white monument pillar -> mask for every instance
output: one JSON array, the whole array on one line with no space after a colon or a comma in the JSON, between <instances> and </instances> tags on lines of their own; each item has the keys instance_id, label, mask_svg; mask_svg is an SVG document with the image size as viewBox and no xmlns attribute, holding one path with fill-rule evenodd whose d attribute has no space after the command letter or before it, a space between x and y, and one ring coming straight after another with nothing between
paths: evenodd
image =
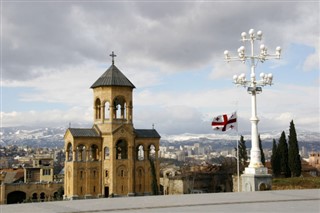
<instances>
[{"instance_id":1,"label":"white monument pillar","mask_svg":"<svg viewBox=\"0 0 320 213\"><path fill-rule=\"evenodd\" d=\"M276 48L276 53L272 55L268 54L265 45L261 44L260 47L260 54L254 55L254 41L262 39L262 32L258 30L257 34L253 29L249 29L249 35L247 38L247 33L243 32L241 36L243 42L249 41L250 43L251 54L246 56L245 51L245 47L241 46L238 50L238 57L230 57L229 53L227 50L224 52L225 58L227 62L236 60L244 63L248 60L251 66L250 80L246 80L245 74L242 74L233 76L234 84L239 85L246 87L249 94L251 94L251 104L252 112L250 120L251 122L251 140L252 146L250 152L250 164L245 170L244 174L241 176L242 180L242 191L255 191L271 189L271 175L268 174L267 168L265 168L261 162L261 155L259 146L258 131L258 124L259 120L257 116L257 108L256 95L262 92L262 86L270 85L271 87L273 78L272 74L267 74L262 73L260 74L261 80L257 81L255 73L256 66L258 62L263 62L268 59L273 58L280 59L281 48L279 47Z\"/></svg>"}]
</instances>

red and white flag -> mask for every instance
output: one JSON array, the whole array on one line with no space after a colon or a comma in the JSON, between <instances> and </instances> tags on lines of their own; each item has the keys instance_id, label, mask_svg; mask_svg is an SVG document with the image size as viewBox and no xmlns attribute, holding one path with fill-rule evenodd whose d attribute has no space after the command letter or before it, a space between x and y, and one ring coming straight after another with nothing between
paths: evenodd
<instances>
[{"instance_id":1,"label":"red and white flag","mask_svg":"<svg viewBox=\"0 0 320 213\"><path fill-rule=\"evenodd\" d=\"M212 125L213 130L221 131L225 131L230 129L234 129L237 130L237 115L235 111L234 114L233 112L229 118L227 115L227 114L220 115L216 117L213 118Z\"/></svg>"}]
</instances>

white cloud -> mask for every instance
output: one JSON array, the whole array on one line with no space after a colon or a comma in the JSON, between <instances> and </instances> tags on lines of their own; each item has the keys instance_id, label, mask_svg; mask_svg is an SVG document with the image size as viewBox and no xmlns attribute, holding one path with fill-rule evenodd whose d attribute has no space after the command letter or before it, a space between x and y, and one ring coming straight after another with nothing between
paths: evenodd
<instances>
[{"instance_id":1,"label":"white cloud","mask_svg":"<svg viewBox=\"0 0 320 213\"><path fill-rule=\"evenodd\" d=\"M34 111L18 112L14 111L10 112L1 112L2 126L35 126L37 127L42 126L52 127L63 126L68 126L70 122L71 124L75 123L77 125L84 124L88 124L92 123L92 109L90 108L73 107L65 111L61 110L56 110Z\"/></svg>"},{"instance_id":2,"label":"white cloud","mask_svg":"<svg viewBox=\"0 0 320 213\"><path fill-rule=\"evenodd\" d=\"M319 6L317 2L254 2L246 4L235 2L93 2L89 4L81 2L51 2L50 4L10 2L3 2L3 53L2 86L8 88L31 88L32 92L20 91L20 103L61 103L66 105L67 110L48 110L31 112L29 108L18 113L11 110L2 113L4 125L24 125L41 124L46 125L73 122L92 122L92 92L89 87L110 65L109 53L114 50L117 55L116 65L132 82L138 88L134 90L134 124L143 127L155 122L162 132L192 132L211 131L211 127L207 125L213 115L232 111L237 107L244 130L250 128L249 118L251 113L250 97L244 89L234 87L231 82L233 74L247 73L248 67L239 62L227 63L223 61L223 51L228 48L231 53L241 45L239 41L241 32L253 28L264 31L264 41L270 50L279 45L283 47L283 53L291 45L304 45L315 49L314 54L307 56L302 69L319 71ZM265 88L262 94L258 95L258 115L261 120L259 124L262 129L283 128L288 126L290 119L294 119L298 126L315 129L319 128L319 85L305 87L298 85L288 85L292 77L288 70L284 70L287 79L276 79L277 84L270 88ZM185 91L169 89L166 80L178 72L184 72L187 77L188 72L202 70L209 67L212 69L208 77L212 82L212 87L203 89L201 83ZM295 63L285 58L278 62L266 65L271 69L283 68ZM228 84L222 84L228 78ZM8 102L12 100L2 100Z\"/></svg>"},{"instance_id":3,"label":"white cloud","mask_svg":"<svg viewBox=\"0 0 320 213\"><path fill-rule=\"evenodd\" d=\"M311 71L316 70L320 68L319 56L320 54L319 55L319 50L317 47L317 51L314 53L308 56L304 63L303 67L304 71Z\"/></svg>"}]
</instances>

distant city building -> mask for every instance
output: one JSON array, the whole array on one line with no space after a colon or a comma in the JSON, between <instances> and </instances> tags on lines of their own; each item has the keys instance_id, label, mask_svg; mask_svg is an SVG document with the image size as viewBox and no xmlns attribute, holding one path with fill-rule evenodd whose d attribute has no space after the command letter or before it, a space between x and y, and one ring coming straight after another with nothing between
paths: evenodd
<instances>
[{"instance_id":1,"label":"distant city building","mask_svg":"<svg viewBox=\"0 0 320 213\"><path fill-rule=\"evenodd\" d=\"M158 157L160 136L155 129L135 129L133 126L133 107L132 92L135 87L114 64L114 54L112 54L112 64L107 70L91 87L93 90L93 103L94 113L93 117L94 123L92 128L83 129L77 128L68 128L64 137L66 154L64 195L65 199L78 199L117 196L149 195L157 193L159 189L159 162Z\"/></svg>"}]
</instances>

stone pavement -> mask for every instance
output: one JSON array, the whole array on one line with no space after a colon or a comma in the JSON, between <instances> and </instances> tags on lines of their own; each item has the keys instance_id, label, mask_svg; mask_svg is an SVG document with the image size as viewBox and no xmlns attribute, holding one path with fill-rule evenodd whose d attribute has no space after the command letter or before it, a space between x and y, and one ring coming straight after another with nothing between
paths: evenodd
<instances>
[{"instance_id":1,"label":"stone pavement","mask_svg":"<svg viewBox=\"0 0 320 213\"><path fill-rule=\"evenodd\" d=\"M310 190L291 190L275 191L228 193L195 194L185 195L148 196L140 197L105 198L97 199L63 201L36 203L0 205L0 213L15 213L19 212L28 213L85 213L83 212L94 213L113 212L122 213L137 212L141 213L148 212L238 212L288 212L292 213L297 212L320 213L320 189L312 189Z\"/></svg>"}]
</instances>

